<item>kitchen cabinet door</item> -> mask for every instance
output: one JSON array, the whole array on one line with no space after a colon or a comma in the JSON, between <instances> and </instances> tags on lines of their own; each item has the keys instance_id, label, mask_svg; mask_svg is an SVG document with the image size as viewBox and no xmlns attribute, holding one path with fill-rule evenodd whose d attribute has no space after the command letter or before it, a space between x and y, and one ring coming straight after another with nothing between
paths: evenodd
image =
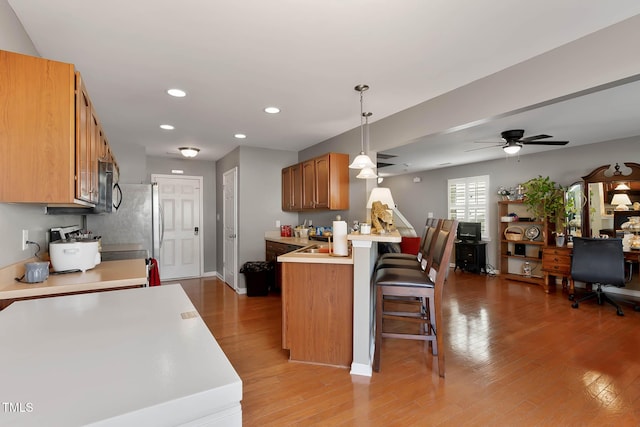
<instances>
[{"instance_id":1,"label":"kitchen cabinet door","mask_svg":"<svg viewBox=\"0 0 640 427\"><path fill-rule=\"evenodd\" d=\"M302 163L302 209L314 209L316 201L315 196L316 179L315 178L315 163L314 159L312 159Z\"/></svg>"},{"instance_id":2,"label":"kitchen cabinet door","mask_svg":"<svg viewBox=\"0 0 640 427\"><path fill-rule=\"evenodd\" d=\"M76 85L77 89L76 100L76 136L75 140L76 162L76 198L90 202L91 200L91 142L93 138L91 102L83 82L79 74L76 74Z\"/></svg>"},{"instance_id":3,"label":"kitchen cabinet door","mask_svg":"<svg viewBox=\"0 0 640 427\"><path fill-rule=\"evenodd\" d=\"M0 127L1 142L0 147L0 202L29 203L72 203L75 195L74 175L75 167L75 119L75 78L73 65L0 50L0 102L3 106Z\"/></svg>"},{"instance_id":4,"label":"kitchen cabinet door","mask_svg":"<svg viewBox=\"0 0 640 427\"><path fill-rule=\"evenodd\" d=\"M283 169L282 172L282 211L300 211L302 208L302 168L301 164L297 164Z\"/></svg>"},{"instance_id":5,"label":"kitchen cabinet door","mask_svg":"<svg viewBox=\"0 0 640 427\"><path fill-rule=\"evenodd\" d=\"M329 186L330 188L329 171L330 162L329 154L314 159L315 174L314 181L315 203L313 207L319 209L328 208L330 203L329 198L330 193Z\"/></svg>"}]
</instances>

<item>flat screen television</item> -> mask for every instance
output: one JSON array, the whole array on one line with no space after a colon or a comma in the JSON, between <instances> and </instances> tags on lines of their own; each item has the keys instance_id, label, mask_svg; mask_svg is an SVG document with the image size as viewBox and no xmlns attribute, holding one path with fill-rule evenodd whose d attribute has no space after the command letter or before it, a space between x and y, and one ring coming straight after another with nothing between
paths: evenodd
<instances>
[{"instance_id":1,"label":"flat screen television","mask_svg":"<svg viewBox=\"0 0 640 427\"><path fill-rule=\"evenodd\" d=\"M481 240L481 223L477 222L459 222L457 230L457 239L458 239L464 242L477 242Z\"/></svg>"}]
</instances>

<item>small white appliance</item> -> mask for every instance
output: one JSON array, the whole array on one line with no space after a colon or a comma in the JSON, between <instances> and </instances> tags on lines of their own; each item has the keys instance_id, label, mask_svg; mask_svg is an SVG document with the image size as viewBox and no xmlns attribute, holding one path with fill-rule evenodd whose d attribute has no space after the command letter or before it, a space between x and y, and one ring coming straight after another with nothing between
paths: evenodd
<instances>
[{"instance_id":1,"label":"small white appliance","mask_svg":"<svg viewBox=\"0 0 640 427\"><path fill-rule=\"evenodd\" d=\"M101 262L101 256L99 250L99 244L98 240L91 239L83 240L58 240L49 244L49 253L52 266L54 271L58 272L79 270L83 272L93 268Z\"/></svg>"}]
</instances>

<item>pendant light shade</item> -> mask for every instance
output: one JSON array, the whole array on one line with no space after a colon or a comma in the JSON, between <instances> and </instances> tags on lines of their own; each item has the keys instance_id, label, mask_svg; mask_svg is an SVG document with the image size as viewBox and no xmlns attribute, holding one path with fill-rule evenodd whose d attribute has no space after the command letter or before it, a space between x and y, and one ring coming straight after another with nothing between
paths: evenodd
<instances>
[{"instance_id":1,"label":"pendant light shade","mask_svg":"<svg viewBox=\"0 0 640 427\"><path fill-rule=\"evenodd\" d=\"M375 168L375 166L369 157L363 152L361 152L353 161L351 165L349 165L349 168L356 169L364 169L366 168L371 169Z\"/></svg>"},{"instance_id":2,"label":"pendant light shade","mask_svg":"<svg viewBox=\"0 0 640 427\"><path fill-rule=\"evenodd\" d=\"M363 93L370 88L367 84L362 84L355 87L355 90L360 93L360 114L361 122L360 126L361 134L361 151L349 166L349 168L363 170L357 176L357 178L368 179L378 177L373 170L376 166L365 152L365 138L368 146L368 118L373 114L369 112L364 112L363 105ZM364 169L368 169L366 173Z\"/></svg>"},{"instance_id":3,"label":"pendant light shade","mask_svg":"<svg viewBox=\"0 0 640 427\"><path fill-rule=\"evenodd\" d=\"M377 175L372 168L366 167L365 166L360 172L356 177L356 178L365 179L377 178L378 176Z\"/></svg>"}]
</instances>

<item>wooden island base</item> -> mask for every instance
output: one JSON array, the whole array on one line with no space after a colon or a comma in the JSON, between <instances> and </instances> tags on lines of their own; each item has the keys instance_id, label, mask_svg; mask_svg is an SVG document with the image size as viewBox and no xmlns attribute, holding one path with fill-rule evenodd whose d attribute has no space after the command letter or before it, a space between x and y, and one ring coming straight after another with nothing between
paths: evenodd
<instances>
[{"instance_id":1,"label":"wooden island base","mask_svg":"<svg viewBox=\"0 0 640 427\"><path fill-rule=\"evenodd\" d=\"M350 367L353 357L353 264L283 262L282 267L283 347L290 350L290 360L344 367Z\"/></svg>"}]
</instances>

